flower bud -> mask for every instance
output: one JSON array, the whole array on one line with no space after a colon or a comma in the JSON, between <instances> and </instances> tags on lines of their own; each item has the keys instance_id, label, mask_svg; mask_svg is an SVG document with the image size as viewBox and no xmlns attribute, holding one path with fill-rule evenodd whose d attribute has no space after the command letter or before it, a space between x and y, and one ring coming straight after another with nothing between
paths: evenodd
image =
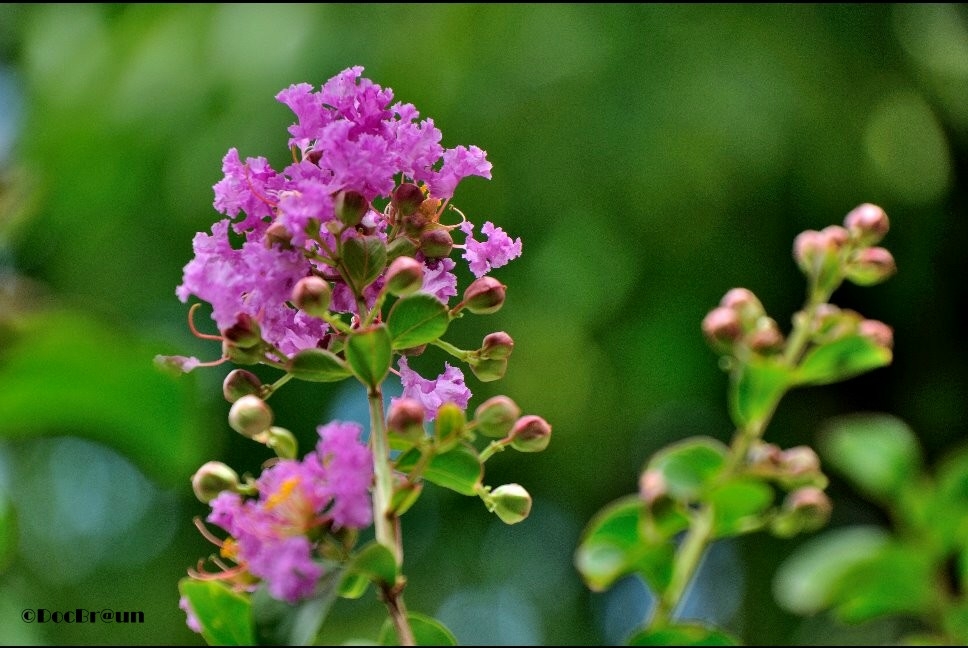
<instances>
[{"instance_id":1,"label":"flower bud","mask_svg":"<svg viewBox=\"0 0 968 648\"><path fill-rule=\"evenodd\" d=\"M506 294L506 287L494 278L485 276L477 279L468 286L464 293L463 306L475 314L490 314L498 311L504 303Z\"/></svg>"},{"instance_id":2,"label":"flower bud","mask_svg":"<svg viewBox=\"0 0 968 648\"><path fill-rule=\"evenodd\" d=\"M481 359L506 359L511 355L514 345L514 340L506 333L502 331L489 334L484 338L480 352Z\"/></svg>"},{"instance_id":3,"label":"flower bud","mask_svg":"<svg viewBox=\"0 0 968 648\"><path fill-rule=\"evenodd\" d=\"M317 276L310 276L300 279L295 285L292 292L292 302L301 310L310 315L320 317L327 314L332 296L332 289L327 281Z\"/></svg>"},{"instance_id":4,"label":"flower bud","mask_svg":"<svg viewBox=\"0 0 968 648\"><path fill-rule=\"evenodd\" d=\"M489 382L498 380L504 376L508 367L508 360L505 358L487 359L481 358L475 359L470 357L469 361L471 370L478 379L483 382Z\"/></svg>"},{"instance_id":5,"label":"flower bud","mask_svg":"<svg viewBox=\"0 0 968 648\"><path fill-rule=\"evenodd\" d=\"M334 202L334 210L338 219L347 226L354 227L361 222L369 207L368 203L363 195L354 191L341 191L336 194Z\"/></svg>"},{"instance_id":6,"label":"flower bud","mask_svg":"<svg viewBox=\"0 0 968 648\"><path fill-rule=\"evenodd\" d=\"M830 226L821 231L808 230L800 233L795 239L793 256L804 275L822 285L826 285L836 273L839 263L839 254L849 237L847 230L838 226Z\"/></svg>"},{"instance_id":7,"label":"flower bud","mask_svg":"<svg viewBox=\"0 0 968 648\"><path fill-rule=\"evenodd\" d=\"M641 475L639 481L639 497L650 507L663 499L668 497L668 490L665 478L660 471L652 469L647 469Z\"/></svg>"},{"instance_id":8,"label":"flower bud","mask_svg":"<svg viewBox=\"0 0 968 648\"><path fill-rule=\"evenodd\" d=\"M868 320L862 320L858 326L858 333L870 339L879 346L885 348L889 349L893 348L893 332L892 328L884 323L877 320Z\"/></svg>"},{"instance_id":9,"label":"flower bud","mask_svg":"<svg viewBox=\"0 0 968 648\"><path fill-rule=\"evenodd\" d=\"M746 342L750 349L758 353L765 354L774 353L782 349L784 342L784 337L777 324L772 318L766 317L762 317L758 322L756 328L748 336Z\"/></svg>"},{"instance_id":10,"label":"flower bud","mask_svg":"<svg viewBox=\"0 0 968 648\"><path fill-rule=\"evenodd\" d=\"M832 504L827 495L820 488L810 487L805 487L796 490L789 494L785 500L783 507L795 513L801 522L800 531L814 531L824 526L829 519L832 512Z\"/></svg>"},{"instance_id":11,"label":"flower bud","mask_svg":"<svg viewBox=\"0 0 968 648\"><path fill-rule=\"evenodd\" d=\"M547 448L550 442L552 427L542 418L535 415L528 415L518 419L512 428L509 437L513 448L521 452L540 452Z\"/></svg>"},{"instance_id":12,"label":"flower bud","mask_svg":"<svg viewBox=\"0 0 968 648\"><path fill-rule=\"evenodd\" d=\"M875 245L881 241L889 230L889 220L883 209L878 206L869 203L865 203L855 208L846 215L844 225L849 231L854 240L861 245L866 246Z\"/></svg>"},{"instance_id":13,"label":"flower bud","mask_svg":"<svg viewBox=\"0 0 968 648\"><path fill-rule=\"evenodd\" d=\"M231 427L244 436L251 438L267 430L272 425L273 417L272 411L263 400L253 395L245 395L235 401L230 409L228 420Z\"/></svg>"},{"instance_id":14,"label":"flower bud","mask_svg":"<svg viewBox=\"0 0 968 648\"><path fill-rule=\"evenodd\" d=\"M424 436L424 422L426 414L425 408L419 401L409 398L400 398L393 401L388 411L387 418L387 427L390 432L406 438L415 440Z\"/></svg>"},{"instance_id":15,"label":"flower bud","mask_svg":"<svg viewBox=\"0 0 968 648\"><path fill-rule=\"evenodd\" d=\"M814 319L811 326L814 341L819 344L831 342L852 334L856 332L858 324L861 318L857 313L851 310L843 310L832 304L825 303L817 306L814 312Z\"/></svg>"},{"instance_id":16,"label":"flower bud","mask_svg":"<svg viewBox=\"0 0 968 648\"><path fill-rule=\"evenodd\" d=\"M790 476L799 477L814 474L820 472L820 460L816 452L812 448L802 445L787 449L781 452L779 458L779 463L782 470Z\"/></svg>"},{"instance_id":17,"label":"flower bud","mask_svg":"<svg viewBox=\"0 0 968 648\"><path fill-rule=\"evenodd\" d=\"M859 250L852 257L846 268L846 275L849 280L857 285L866 286L874 285L883 282L895 273L897 269L893 256L887 249L880 247L872 247Z\"/></svg>"},{"instance_id":18,"label":"flower bud","mask_svg":"<svg viewBox=\"0 0 968 648\"><path fill-rule=\"evenodd\" d=\"M402 183L393 192L391 196L391 203L398 213L404 216L408 216L416 212L418 208L425 198L423 191L416 185L412 183Z\"/></svg>"},{"instance_id":19,"label":"flower bud","mask_svg":"<svg viewBox=\"0 0 968 648\"><path fill-rule=\"evenodd\" d=\"M298 452L298 444L292 432L284 428L273 426L267 430L266 434L265 445L274 451L279 458L284 459L296 459Z\"/></svg>"},{"instance_id":20,"label":"flower bud","mask_svg":"<svg viewBox=\"0 0 968 648\"><path fill-rule=\"evenodd\" d=\"M223 394L227 401L233 403L245 395L259 395L263 388L261 381L256 375L248 371L240 369L235 369L228 374L223 382Z\"/></svg>"},{"instance_id":21,"label":"flower bud","mask_svg":"<svg viewBox=\"0 0 968 648\"><path fill-rule=\"evenodd\" d=\"M239 484L238 474L231 468L222 462L210 461L201 466L191 478L193 490L197 498L203 503L207 503L214 499L222 492L228 490L234 490Z\"/></svg>"},{"instance_id":22,"label":"flower bud","mask_svg":"<svg viewBox=\"0 0 968 648\"><path fill-rule=\"evenodd\" d=\"M437 227L424 231L420 236L419 248L428 259L435 259L448 257L453 249L453 240L447 229L442 227Z\"/></svg>"},{"instance_id":23,"label":"flower bud","mask_svg":"<svg viewBox=\"0 0 968 648\"><path fill-rule=\"evenodd\" d=\"M386 273L385 289L391 294L399 296L405 296L413 293L421 288L423 280L423 264L410 256L401 256L392 261Z\"/></svg>"},{"instance_id":24,"label":"flower bud","mask_svg":"<svg viewBox=\"0 0 968 648\"><path fill-rule=\"evenodd\" d=\"M277 246L285 250L292 249L292 236L288 229L281 223L277 221L271 224L267 229L265 235L265 243L267 247Z\"/></svg>"},{"instance_id":25,"label":"flower bud","mask_svg":"<svg viewBox=\"0 0 968 648\"><path fill-rule=\"evenodd\" d=\"M520 416L521 411L517 404L507 396L500 395L488 399L477 408L474 415L476 423L476 429L486 436L494 438L502 438L509 434L513 426Z\"/></svg>"},{"instance_id":26,"label":"flower bud","mask_svg":"<svg viewBox=\"0 0 968 648\"><path fill-rule=\"evenodd\" d=\"M759 299L749 290L745 288L735 288L728 291L720 301L720 306L736 311L744 327L755 321L765 315L765 311Z\"/></svg>"},{"instance_id":27,"label":"flower bud","mask_svg":"<svg viewBox=\"0 0 968 648\"><path fill-rule=\"evenodd\" d=\"M261 346L256 346L249 348L243 348L239 347L227 340L223 340L222 350L223 356L227 358L237 365L251 365L259 363L264 359L264 354Z\"/></svg>"},{"instance_id":28,"label":"flower bud","mask_svg":"<svg viewBox=\"0 0 968 648\"><path fill-rule=\"evenodd\" d=\"M489 510L494 513L506 524L515 524L527 518L531 510L532 502L530 494L521 486L517 484L505 484L492 491L486 501Z\"/></svg>"},{"instance_id":29,"label":"flower bud","mask_svg":"<svg viewBox=\"0 0 968 648\"><path fill-rule=\"evenodd\" d=\"M402 219L404 230L407 235L415 238L419 237L420 233L424 230L431 221L425 214L418 210L413 213L406 216Z\"/></svg>"},{"instance_id":30,"label":"flower bud","mask_svg":"<svg viewBox=\"0 0 968 648\"><path fill-rule=\"evenodd\" d=\"M742 336L742 327L739 314L736 310L723 306L719 306L710 311L702 321L702 330L713 346L720 350L729 350Z\"/></svg>"},{"instance_id":31,"label":"flower bud","mask_svg":"<svg viewBox=\"0 0 968 648\"><path fill-rule=\"evenodd\" d=\"M258 345L262 342L261 335L261 329L258 322L246 313L240 313L235 324L225 329L222 333L225 340L237 347L244 349L250 349Z\"/></svg>"}]
</instances>

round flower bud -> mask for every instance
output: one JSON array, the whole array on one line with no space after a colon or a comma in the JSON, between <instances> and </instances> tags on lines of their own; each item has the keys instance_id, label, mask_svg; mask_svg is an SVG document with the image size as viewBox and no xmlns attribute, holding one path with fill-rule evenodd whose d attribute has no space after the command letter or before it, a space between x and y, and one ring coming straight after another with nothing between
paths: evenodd
<instances>
[{"instance_id":1,"label":"round flower bud","mask_svg":"<svg viewBox=\"0 0 968 648\"><path fill-rule=\"evenodd\" d=\"M489 334L484 338L480 352L481 359L506 359L511 355L514 345L514 340L506 333L502 331Z\"/></svg>"},{"instance_id":2,"label":"round flower bud","mask_svg":"<svg viewBox=\"0 0 968 648\"><path fill-rule=\"evenodd\" d=\"M477 279L468 286L464 293L463 305L471 312L477 314L490 314L498 311L504 303L506 295L506 287L494 278L485 276Z\"/></svg>"},{"instance_id":3,"label":"round flower bud","mask_svg":"<svg viewBox=\"0 0 968 648\"><path fill-rule=\"evenodd\" d=\"M225 329L222 333L223 338L235 346L244 349L250 349L258 345L262 342L261 335L261 329L257 321L246 313L240 313L235 324Z\"/></svg>"},{"instance_id":4,"label":"round flower bud","mask_svg":"<svg viewBox=\"0 0 968 648\"><path fill-rule=\"evenodd\" d=\"M415 238L419 237L420 233L424 230L431 221L425 214L418 210L402 218L404 230L407 235Z\"/></svg>"},{"instance_id":5,"label":"round flower bud","mask_svg":"<svg viewBox=\"0 0 968 648\"><path fill-rule=\"evenodd\" d=\"M858 333L870 339L879 346L889 349L893 348L893 332L892 328L884 323L877 320L868 320L862 320L858 326Z\"/></svg>"},{"instance_id":6,"label":"round flower bud","mask_svg":"<svg viewBox=\"0 0 968 648\"><path fill-rule=\"evenodd\" d=\"M357 225L361 222L369 207L368 203L363 195L354 191L341 191L336 194L334 202L334 210L337 217L341 222L348 226L353 227Z\"/></svg>"},{"instance_id":7,"label":"round flower bud","mask_svg":"<svg viewBox=\"0 0 968 648\"><path fill-rule=\"evenodd\" d=\"M406 438L417 439L424 436L424 422L426 414L425 408L419 401L409 398L399 398L392 402L387 415L387 430Z\"/></svg>"},{"instance_id":8,"label":"round flower bud","mask_svg":"<svg viewBox=\"0 0 968 648\"><path fill-rule=\"evenodd\" d=\"M228 402L233 403L245 395L258 395L261 393L263 386L259 378L254 374L248 371L240 369L235 369L228 374L223 382L223 394Z\"/></svg>"},{"instance_id":9,"label":"round flower bud","mask_svg":"<svg viewBox=\"0 0 968 648\"><path fill-rule=\"evenodd\" d=\"M267 228L265 236L265 243L267 247L277 246L285 250L292 249L292 236L288 229L281 223L276 221Z\"/></svg>"},{"instance_id":10,"label":"round flower bud","mask_svg":"<svg viewBox=\"0 0 968 648\"><path fill-rule=\"evenodd\" d=\"M423 191L416 185L412 183L402 183L393 192L391 196L391 203L398 213L404 216L408 216L416 212L418 208L425 198Z\"/></svg>"},{"instance_id":11,"label":"round flower bud","mask_svg":"<svg viewBox=\"0 0 968 648\"><path fill-rule=\"evenodd\" d=\"M542 418L535 415L528 415L518 419L512 428L509 437L513 448L521 452L539 452L547 448L550 442L552 427Z\"/></svg>"},{"instance_id":12,"label":"round flower bud","mask_svg":"<svg viewBox=\"0 0 968 648\"><path fill-rule=\"evenodd\" d=\"M239 484L238 474L231 468L222 462L210 461L201 466L191 478L192 487L197 498L205 504L216 498L221 492L228 490L234 490Z\"/></svg>"},{"instance_id":13,"label":"round flower bud","mask_svg":"<svg viewBox=\"0 0 968 648\"><path fill-rule=\"evenodd\" d=\"M510 525L515 524L527 518L532 506L532 500L530 495L520 484L505 484L497 488L490 493L488 500L488 507L490 511L495 513L503 522Z\"/></svg>"},{"instance_id":14,"label":"round flower bud","mask_svg":"<svg viewBox=\"0 0 968 648\"><path fill-rule=\"evenodd\" d=\"M489 382L498 380L504 376L508 367L508 360L504 358L489 359L481 358L475 359L469 359L471 371L477 378L483 382Z\"/></svg>"},{"instance_id":15,"label":"round flower bud","mask_svg":"<svg viewBox=\"0 0 968 648\"><path fill-rule=\"evenodd\" d=\"M742 336L742 326L739 314L737 310L723 306L719 306L710 311L702 321L702 330L713 346L721 350L729 350Z\"/></svg>"},{"instance_id":16,"label":"round flower bud","mask_svg":"<svg viewBox=\"0 0 968 648\"><path fill-rule=\"evenodd\" d=\"M764 354L769 354L781 350L784 344L784 337L777 324L772 318L766 317L762 317L757 324L757 328L748 335L746 343L753 351Z\"/></svg>"},{"instance_id":17,"label":"round flower bud","mask_svg":"<svg viewBox=\"0 0 968 648\"><path fill-rule=\"evenodd\" d=\"M650 507L662 499L666 498L668 495L666 480L661 472L653 469L643 471L639 480L639 496Z\"/></svg>"},{"instance_id":18,"label":"round flower bud","mask_svg":"<svg viewBox=\"0 0 968 648\"><path fill-rule=\"evenodd\" d=\"M850 211L845 217L844 224L852 236L859 244L864 246L875 245L882 240L889 230L889 220L883 209L878 206L869 203L865 203Z\"/></svg>"},{"instance_id":19,"label":"round flower bud","mask_svg":"<svg viewBox=\"0 0 968 648\"><path fill-rule=\"evenodd\" d=\"M750 325L766 313L759 299L749 290L745 288L735 288L728 291L720 301L720 306L736 311L744 327Z\"/></svg>"},{"instance_id":20,"label":"round flower bud","mask_svg":"<svg viewBox=\"0 0 968 648\"><path fill-rule=\"evenodd\" d=\"M507 396L500 395L488 399L475 410L474 418L476 422L476 429L486 436L494 438L502 438L509 434L514 424L521 415L521 411L517 404Z\"/></svg>"},{"instance_id":21,"label":"round flower bud","mask_svg":"<svg viewBox=\"0 0 968 648\"><path fill-rule=\"evenodd\" d=\"M849 280L857 285L866 286L874 285L883 282L895 273L897 269L893 256L887 249L880 247L872 247L859 250L852 257L846 268L846 275Z\"/></svg>"},{"instance_id":22,"label":"round flower bud","mask_svg":"<svg viewBox=\"0 0 968 648\"><path fill-rule=\"evenodd\" d=\"M292 289L292 302L299 309L310 315L321 317L327 313L332 297L332 290L328 282L316 275L301 278Z\"/></svg>"},{"instance_id":23,"label":"round flower bud","mask_svg":"<svg viewBox=\"0 0 968 648\"><path fill-rule=\"evenodd\" d=\"M424 231L420 236L419 248L428 259L435 259L448 257L453 249L453 240L447 229L442 227L437 227Z\"/></svg>"},{"instance_id":24,"label":"round flower bud","mask_svg":"<svg viewBox=\"0 0 968 648\"><path fill-rule=\"evenodd\" d=\"M391 294L399 296L404 296L414 293L422 287L423 279L423 264L410 256L401 256L392 261L386 273L385 289Z\"/></svg>"},{"instance_id":25,"label":"round flower bud","mask_svg":"<svg viewBox=\"0 0 968 648\"><path fill-rule=\"evenodd\" d=\"M800 531L814 531L824 526L829 520L832 510L832 503L826 494L818 488L812 487L805 487L796 490L788 495L784 502L783 507L796 515L800 522Z\"/></svg>"},{"instance_id":26,"label":"round flower bud","mask_svg":"<svg viewBox=\"0 0 968 648\"><path fill-rule=\"evenodd\" d=\"M228 419L231 427L244 436L251 438L267 430L272 425L273 415L271 410L263 400L253 395L245 395L234 402L230 410Z\"/></svg>"},{"instance_id":27,"label":"round flower bud","mask_svg":"<svg viewBox=\"0 0 968 648\"><path fill-rule=\"evenodd\" d=\"M819 458L816 452L812 448L802 445L787 449L781 452L779 458L780 468L789 475L798 477L812 474L819 473L821 467Z\"/></svg>"},{"instance_id":28,"label":"round flower bud","mask_svg":"<svg viewBox=\"0 0 968 648\"><path fill-rule=\"evenodd\" d=\"M267 430L265 444L276 453L277 456L283 459L295 459L298 453L298 444L292 432L284 428L273 426Z\"/></svg>"}]
</instances>

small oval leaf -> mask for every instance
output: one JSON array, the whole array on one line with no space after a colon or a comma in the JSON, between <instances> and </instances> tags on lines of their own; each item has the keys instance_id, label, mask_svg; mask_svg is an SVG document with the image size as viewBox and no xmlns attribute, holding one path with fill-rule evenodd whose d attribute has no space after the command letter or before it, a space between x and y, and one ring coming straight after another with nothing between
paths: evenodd
<instances>
[{"instance_id":1,"label":"small oval leaf","mask_svg":"<svg viewBox=\"0 0 968 648\"><path fill-rule=\"evenodd\" d=\"M762 481L751 479L734 479L717 487L709 494L708 501L712 506L714 514L714 537L721 538L746 533L760 527L762 523L761 515L770 507L774 499L773 489Z\"/></svg>"},{"instance_id":2,"label":"small oval leaf","mask_svg":"<svg viewBox=\"0 0 968 648\"><path fill-rule=\"evenodd\" d=\"M803 385L822 385L844 380L868 371L888 365L892 359L892 353L890 349L878 345L868 337L859 335L850 335L813 349L805 355L795 374L795 383Z\"/></svg>"},{"instance_id":3,"label":"small oval leaf","mask_svg":"<svg viewBox=\"0 0 968 648\"><path fill-rule=\"evenodd\" d=\"M397 579L398 571L396 561L392 552L385 546L375 541L371 541L361 548L353 557L347 566L348 573L360 574L377 584L394 585Z\"/></svg>"},{"instance_id":4,"label":"small oval leaf","mask_svg":"<svg viewBox=\"0 0 968 648\"><path fill-rule=\"evenodd\" d=\"M317 382L336 382L353 374L344 361L330 351L314 348L309 348L298 352L289 362L287 369L295 378L306 381Z\"/></svg>"},{"instance_id":5,"label":"small oval leaf","mask_svg":"<svg viewBox=\"0 0 968 648\"><path fill-rule=\"evenodd\" d=\"M345 352L347 362L355 375L365 385L374 390L384 380L388 373L392 359L392 351L390 338L385 325L379 324L364 330L351 332L346 341Z\"/></svg>"},{"instance_id":6,"label":"small oval leaf","mask_svg":"<svg viewBox=\"0 0 968 648\"><path fill-rule=\"evenodd\" d=\"M385 270L387 259L387 253L385 243L377 236L358 236L342 241L342 259L343 265L353 284L359 292L375 280Z\"/></svg>"},{"instance_id":7,"label":"small oval leaf","mask_svg":"<svg viewBox=\"0 0 968 648\"><path fill-rule=\"evenodd\" d=\"M725 463L727 448L723 443L709 437L695 437L667 446L654 455L648 465L648 470L653 470L662 475L668 493L673 499L683 502L693 501L700 497L704 490L721 471Z\"/></svg>"},{"instance_id":8,"label":"small oval leaf","mask_svg":"<svg viewBox=\"0 0 968 648\"><path fill-rule=\"evenodd\" d=\"M200 581L185 577L179 583L179 591L189 602L192 611L202 627L202 635L209 645L242 646L255 644L255 630L251 603L247 596L232 591L229 587L218 581Z\"/></svg>"},{"instance_id":9,"label":"small oval leaf","mask_svg":"<svg viewBox=\"0 0 968 648\"><path fill-rule=\"evenodd\" d=\"M483 476L483 469L477 452L467 444L462 444L445 453L436 455L431 459L423 474L425 480L467 496L476 495ZM401 456L396 462L396 470L403 472L407 472L415 466L420 457L420 451L415 448Z\"/></svg>"},{"instance_id":10,"label":"small oval leaf","mask_svg":"<svg viewBox=\"0 0 968 648\"><path fill-rule=\"evenodd\" d=\"M730 399L731 416L738 427L743 427L753 421L761 420L766 417L792 382L793 374L789 368L777 360L766 358L759 358L738 366L731 374Z\"/></svg>"},{"instance_id":11,"label":"small oval leaf","mask_svg":"<svg viewBox=\"0 0 968 648\"><path fill-rule=\"evenodd\" d=\"M450 320L446 306L430 294L418 293L413 295L399 299L390 310L387 320L387 324L393 343L393 349L403 349L423 345L438 339L446 332Z\"/></svg>"}]
</instances>

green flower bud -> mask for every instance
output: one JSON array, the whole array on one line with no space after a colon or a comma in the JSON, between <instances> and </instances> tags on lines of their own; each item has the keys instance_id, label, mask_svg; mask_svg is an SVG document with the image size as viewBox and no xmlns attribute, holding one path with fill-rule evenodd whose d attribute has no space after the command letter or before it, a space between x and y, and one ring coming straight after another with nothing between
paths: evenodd
<instances>
[{"instance_id":1,"label":"green flower bud","mask_svg":"<svg viewBox=\"0 0 968 648\"><path fill-rule=\"evenodd\" d=\"M265 444L276 453L277 456L283 459L296 459L298 452L298 444L292 432L284 428L273 426L267 430Z\"/></svg>"},{"instance_id":2,"label":"green flower bud","mask_svg":"<svg viewBox=\"0 0 968 648\"><path fill-rule=\"evenodd\" d=\"M245 313L240 313L235 324L222 331L223 338L235 346L244 349L250 349L262 343L261 334L261 329L257 321L249 315Z\"/></svg>"},{"instance_id":3,"label":"green flower bud","mask_svg":"<svg viewBox=\"0 0 968 648\"><path fill-rule=\"evenodd\" d=\"M240 479L234 470L222 462L210 461L201 466L191 478L193 490L197 498L204 503L208 503L217 497L222 491L237 489Z\"/></svg>"},{"instance_id":4,"label":"green flower bud","mask_svg":"<svg viewBox=\"0 0 968 648\"><path fill-rule=\"evenodd\" d=\"M804 487L790 493L785 500L783 507L797 515L801 524L801 531L814 531L823 527L829 520L832 510L832 503L826 494L818 488L812 487Z\"/></svg>"},{"instance_id":5,"label":"green flower bud","mask_svg":"<svg viewBox=\"0 0 968 648\"><path fill-rule=\"evenodd\" d=\"M485 276L472 282L465 291L462 305L475 314L490 314L498 311L504 304L507 287L494 278Z\"/></svg>"},{"instance_id":6,"label":"green flower bud","mask_svg":"<svg viewBox=\"0 0 968 648\"><path fill-rule=\"evenodd\" d=\"M387 415L387 431L408 439L415 440L422 438L424 433L425 408L418 400L407 398L401 398L393 401Z\"/></svg>"},{"instance_id":7,"label":"green flower bud","mask_svg":"<svg viewBox=\"0 0 968 648\"><path fill-rule=\"evenodd\" d=\"M535 415L527 415L517 420L509 435L512 447L521 452L540 452L547 448L550 442L552 427L542 418Z\"/></svg>"},{"instance_id":8,"label":"green flower bud","mask_svg":"<svg viewBox=\"0 0 968 648\"><path fill-rule=\"evenodd\" d=\"M896 273L897 269L893 256L887 249L880 247L872 247L859 250L852 256L846 268L846 277L852 282L861 286L869 286L881 283Z\"/></svg>"},{"instance_id":9,"label":"green flower bud","mask_svg":"<svg viewBox=\"0 0 968 648\"><path fill-rule=\"evenodd\" d=\"M498 380L504 376L508 367L508 359L477 359L471 358L469 361L471 370L477 378L483 382L488 382Z\"/></svg>"},{"instance_id":10,"label":"green flower bud","mask_svg":"<svg viewBox=\"0 0 968 648\"><path fill-rule=\"evenodd\" d=\"M849 241L849 233L841 226L829 226L821 231L808 230L799 234L794 241L794 257L798 265L804 274L818 285L824 287L831 287L832 282L838 277L841 259L840 254Z\"/></svg>"},{"instance_id":11,"label":"green flower bud","mask_svg":"<svg viewBox=\"0 0 968 648\"><path fill-rule=\"evenodd\" d=\"M494 438L502 438L508 435L521 414L521 410L513 400L506 396L501 395L490 398L479 406L475 412L476 429L486 436Z\"/></svg>"},{"instance_id":12,"label":"green flower bud","mask_svg":"<svg viewBox=\"0 0 968 648\"><path fill-rule=\"evenodd\" d=\"M337 218L347 226L354 227L359 224L369 207L368 203L362 194L354 191L341 191L336 194L334 202L334 210Z\"/></svg>"},{"instance_id":13,"label":"green flower bud","mask_svg":"<svg viewBox=\"0 0 968 648\"><path fill-rule=\"evenodd\" d=\"M273 415L271 410L263 400L253 395L245 395L234 402L230 410L228 419L231 427L244 436L251 438L269 429L273 421Z\"/></svg>"},{"instance_id":14,"label":"green flower bud","mask_svg":"<svg viewBox=\"0 0 968 648\"><path fill-rule=\"evenodd\" d=\"M385 289L391 294L399 296L404 296L414 293L422 287L423 279L423 264L410 256L401 256L392 261L386 273Z\"/></svg>"},{"instance_id":15,"label":"green flower bud","mask_svg":"<svg viewBox=\"0 0 968 648\"><path fill-rule=\"evenodd\" d=\"M505 523L511 525L522 521L528 517L532 506L532 500L530 494L521 486L517 484L507 484L498 487L490 493L486 501L488 509L495 514Z\"/></svg>"},{"instance_id":16,"label":"green flower bud","mask_svg":"<svg viewBox=\"0 0 968 648\"><path fill-rule=\"evenodd\" d=\"M234 363L240 365L250 365L260 363L264 358L264 354L261 345L257 345L250 348L242 348L227 340L223 340L222 350L223 356L228 358Z\"/></svg>"},{"instance_id":17,"label":"green flower bud","mask_svg":"<svg viewBox=\"0 0 968 648\"><path fill-rule=\"evenodd\" d=\"M320 317L328 313L328 309L332 298L332 290L328 282L317 276L309 276L301 279L295 284L292 293L292 301L295 306L310 315Z\"/></svg>"},{"instance_id":18,"label":"green flower bud","mask_svg":"<svg viewBox=\"0 0 968 648\"><path fill-rule=\"evenodd\" d=\"M416 185L412 183L402 183L393 192L391 196L391 203L398 213L405 217L410 215L417 211L422 202L426 199L422 190Z\"/></svg>"},{"instance_id":19,"label":"green flower bud","mask_svg":"<svg viewBox=\"0 0 968 648\"><path fill-rule=\"evenodd\" d=\"M419 248L427 258L432 259L444 258L449 256L453 248L453 240L447 229L442 227L437 227L424 231L420 236Z\"/></svg>"},{"instance_id":20,"label":"green flower bud","mask_svg":"<svg viewBox=\"0 0 968 648\"><path fill-rule=\"evenodd\" d=\"M883 209L878 206L869 203L865 203L855 208L846 215L844 225L858 244L865 246L875 245L881 241L889 230L889 220Z\"/></svg>"},{"instance_id":21,"label":"green flower bud","mask_svg":"<svg viewBox=\"0 0 968 648\"><path fill-rule=\"evenodd\" d=\"M235 369L228 374L223 382L223 394L227 401L233 403L245 395L258 395L262 393L263 386L259 378L254 374L248 371L240 369Z\"/></svg>"},{"instance_id":22,"label":"green flower bud","mask_svg":"<svg viewBox=\"0 0 968 648\"><path fill-rule=\"evenodd\" d=\"M750 326L760 318L765 315L765 311L761 303L755 295L749 290L745 288L734 288L727 292L721 300L720 306L734 310L738 314L744 329L748 326Z\"/></svg>"},{"instance_id":23,"label":"green flower bud","mask_svg":"<svg viewBox=\"0 0 968 648\"><path fill-rule=\"evenodd\" d=\"M480 350L480 357L483 359L507 359L512 353L514 346L514 340L506 333L501 331L488 334L483 340L482 346Z\"/></svg>"}]
</instances>

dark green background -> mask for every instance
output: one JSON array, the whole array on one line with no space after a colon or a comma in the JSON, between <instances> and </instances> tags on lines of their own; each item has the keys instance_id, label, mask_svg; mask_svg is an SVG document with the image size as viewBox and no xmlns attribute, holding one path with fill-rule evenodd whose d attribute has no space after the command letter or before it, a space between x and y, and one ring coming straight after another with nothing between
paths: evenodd
<instances>
[{"instance_id":1,"label":"dark green background","mask_svg":"<svg viewBox=\"0 0 968 648\"><path fill-rule=\"evenodd\" d=\"M475 222L493 221L524 241L524 256L495 274L509 286L508 302L497 316L461 320L450 338L470 346L489 330L508 330L517 344L506 379L485 385L469 379L476 401L503 392L554 424L553 445L542 455L502 454L489 464L489 483L522 482L535 496L533 517L516 528L504 527L477 502L432 492L404 519L410 608L442 617L465 643L618 642L644 606L641 587L630 580L607 596L586 592L570 563L583 523L609 500L632 491L645 457L671 440L698 433L729 438L724 377L698 331L701 319L729 287L749 286L784 327L803 297L803 284L788 254L797 231L832 224L862 201L881 204L893 220L886 243L897 257L900 274L882 287L841 290L837 302L895 326L895 365L847 384L795 393L783 403L768 436L785 446L812 442L826 417L855 410L887 410L911 423L934 458L964 439L966 262L965 185L968 126L968 22L962 6L123 6L0 6L0 527L0 643L196 643L177 607L176 581L209 549L189 521L206 510L191 495L188 477L202 461L218 458L252 472L266 456L229 431L219 387L225 366L172 380L151 366L155 352L216 357L218 348L190 337L174 289L191 254L191 236L215 220L211 190L228 147L284 164L291 112L272 97L293 82L318 84L352 64L436 121L447 145L476 144L488 151L495 177L464 182L453 201ZM845 634L823 619L803 622L776 609L769 586L775 566L797 542L754 537L718 547L691 607L756 643L884 641L892 628L881 623ZM293 384L273 399L279 422L310 444L315 425L333 416L358 416L361 404L341 387ZM143 626L25 625L21 608L144 610ZM338 605L323 631L325 641L374 636L383 611L372 597ZM835 480L836 523L882 520L882 515Z\"/></svg>"}]
</instances>

